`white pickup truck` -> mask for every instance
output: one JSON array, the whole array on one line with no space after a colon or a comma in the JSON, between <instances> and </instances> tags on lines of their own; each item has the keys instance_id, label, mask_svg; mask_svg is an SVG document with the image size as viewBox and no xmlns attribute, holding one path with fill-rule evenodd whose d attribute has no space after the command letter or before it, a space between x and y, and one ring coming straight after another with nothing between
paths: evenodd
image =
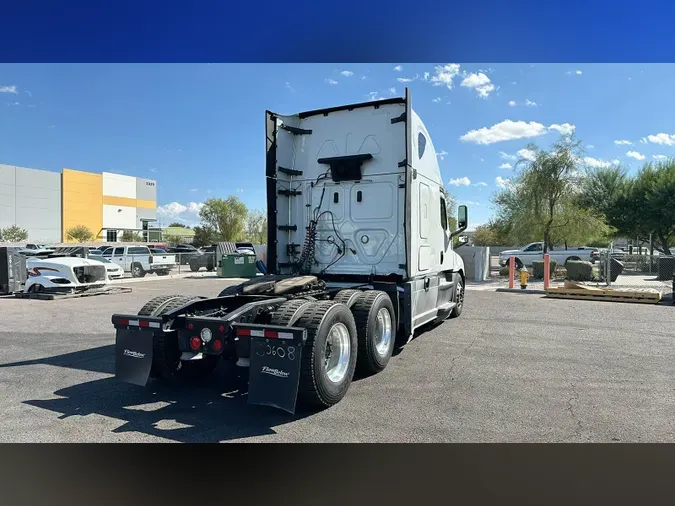
<instances>
[{"instance_id":1,"label":"white pickup truck","mask_svg":"<svg viewBox=\"0 0 675 506\"><path fill-rule=\"evenodd\" d=\"M543 260L543 242L533 242L519 249L502 251L499 255L499 265L503 267L507 265L510 257L514 255L516 268L520 268L524 266L530 267L534 261L539 261ZM568 249L554 249L549 251L550 258L560 264L564 264L569 260L575 260L592 261L593 254L598 252L596 248L583 247Z\"/></svg>"},{"instance_id":2,"label":"white pickup truck","mask_svg":"<svg viewBox=\"0 0 675 506\"><path fill-rule=\"evenodd\" d=\"M158 275L168 275L170 270L176 265L176 260L175 255L167 254L152 254L147 246L117 246L107 248L103 251L102 256L121 266L125 272L130 272L133 277L143 277L148 273L155 273Z\"/></svg>"}]
</instances>

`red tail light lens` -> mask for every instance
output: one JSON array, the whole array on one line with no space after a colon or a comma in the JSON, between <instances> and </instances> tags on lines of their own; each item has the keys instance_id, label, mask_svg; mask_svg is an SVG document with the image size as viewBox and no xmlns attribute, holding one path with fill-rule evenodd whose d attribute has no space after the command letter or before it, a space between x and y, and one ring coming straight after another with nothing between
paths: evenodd
<instances>
[{"instance_id":1,"label":"red tail light lens","mask_svg":"<svg viewBox=\"0 0 675 506\"><path fill-rule=\"evenodd\" d=\"M222 347L222 343L220 340L216 339L215 341L214 339L212 346L213 350L217 352L221 351Z\"/></svg>"},{"instance_id":2,"label":"red tail light lens","mask_svg":"<svg viewBox=\"0 0 675 506\"><path fill-rule=\"evenodd\" d=\"M195 336L190 339L190 348L196 351L201 347L202 342L200 338L196 336Z\"/></svg>"}]
</instances>

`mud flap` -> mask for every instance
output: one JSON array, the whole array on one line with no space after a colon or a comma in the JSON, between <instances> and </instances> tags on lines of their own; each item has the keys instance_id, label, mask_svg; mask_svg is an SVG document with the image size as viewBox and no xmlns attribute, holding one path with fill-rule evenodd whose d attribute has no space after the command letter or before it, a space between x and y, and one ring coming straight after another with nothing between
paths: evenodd
<instances>
[{"instance_id":1,"label":"mud flap","mask_svg":"<svg viewBox=\"0 0 675 506\"><path fill-rule=\"evenodd\" d=\"M130 329L117 329L116 334L116 343L115 376L117 380L141 386L145 386L148 380L152 364L153 354L153 331Z\"/></svg>"},{"instance_id":2,"label":"mud flap","mask_svg":"<svg viewBox=\"0 0 675 506\"><path fill-rule=\"evenodd\" d=\"M295 412L300 375L303 343L305 338L304 329L295 329L294 336L288 333L289 338L273 338L251 337L248 401L249 404L265 405L277 408L294 414Z\"/></svg>"}]
</instances>

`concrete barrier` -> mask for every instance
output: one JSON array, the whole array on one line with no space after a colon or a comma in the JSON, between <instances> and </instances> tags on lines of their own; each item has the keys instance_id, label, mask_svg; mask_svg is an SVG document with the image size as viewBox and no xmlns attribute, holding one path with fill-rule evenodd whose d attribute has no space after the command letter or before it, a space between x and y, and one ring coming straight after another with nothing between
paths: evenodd
<instances>
[{"instance_id":1,"label":"concrete barrier","mask_svg":"<svg viewBox=\"0 0 675 506\"><path fill-rule=\"evenodd\" d=\"M464 261L467 280L472 281L484 281L488 279L490 272L490 261L491 249L488 247L479 247L463 246L456 251Z\"/></svg>"}]
</instances>

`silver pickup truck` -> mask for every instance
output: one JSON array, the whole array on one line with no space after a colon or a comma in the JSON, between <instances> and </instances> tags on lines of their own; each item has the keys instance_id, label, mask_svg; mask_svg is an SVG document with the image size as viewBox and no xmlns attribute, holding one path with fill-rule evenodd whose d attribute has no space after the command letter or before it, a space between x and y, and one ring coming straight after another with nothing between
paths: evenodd
<instances>
[{"instance_id":1,"label":"silver pickup truck","mask_svg":"<svg viewBox=\"0 0 675 506\"><path fill-rule=\"evenodd\" d=\"M170 270L176 265L176 260L175 255L169 254L153 254L147 246L116 246L107 248L103 251L102 256L121 266L125 272L130 272L133 277L143 277L148 273L155 273L158 275L168 275Z\"/></svg>"},{"instance_id":2,"label":"silver pickup truck","mask_svg":"<svg viewBox=\"0 0 675 506\"><path fill-rule=\"evenodd\" d=\"M510 257L514 255L516 268L520 268L524 266L530 267L534 261L539 261L543 260L543 242L533 242L519 249L502 251L499 255L499 265L503 267L507 265ZM568 249L554 249L549 251L550 258L560 264L564 264L569 260L580 260L593 262L593 255L598 253L597 248L583 247Z\"/></svg>"}]
</instances>

